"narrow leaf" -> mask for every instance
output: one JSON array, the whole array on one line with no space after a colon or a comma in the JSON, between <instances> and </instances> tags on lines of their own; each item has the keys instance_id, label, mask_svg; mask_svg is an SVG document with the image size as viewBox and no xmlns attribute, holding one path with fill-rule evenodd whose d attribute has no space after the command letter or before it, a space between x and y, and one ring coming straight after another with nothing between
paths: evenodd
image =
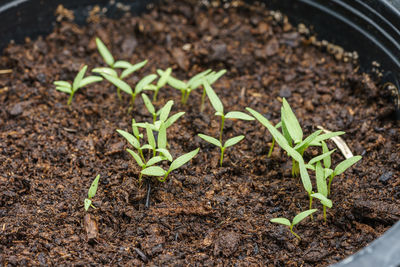
<instances>
[{"instance_id":1,"label":"narrow leaf","mask_svg":"<svg viewBox=\"0 0 400 267\"><path fill-rule=\"evenodd\" d=\"M135 152L129 149L126 149L127 152L131 154L131 155L135 160L139 166L143 168L144 164L140 156Z\"/></svg>"},{"instance_id":2,"label":"narrow leaf","mask_svg":"<svg viewBox=\"0 0 400 267\"><path fill-rule=\"evenodd\" d=\"M126 61L120 60L116 62L115 62L113 66L115 68L119 68L126 69L131 67L132 65L132 64Z\"/></svg>"},{"instance_id":3,"label":"narrow leaf","mask_svg":"<svg viewBox=\"0 0 400 267\"><path fill-rule=\"evenodd\" d=\"M177 79L172 76L169 76L168 80L168 84L174 88L179 90L182 91L186 90L187 86L183 81Z\"/></svg>"},{"instance_id":4,"label":"narrow leaf","mask_svg":"<svg viewBox=\"0 0 400 267\"><path fill-rule=\"evenodd\" d=\"M141 171L141 174L149 176L158 176L156 177L164 176L166 173L167 172L160 167L158 166L152 166L147 168L146 168Z\"/></svg>"},{"instance_id":5,"label":"narrow leaf","mask_svg":"<svg viewBox=\"0 0 400 267\"><path fill-rule=\"evenodd\" d=\"M214 91L208 83L207 81L204 81L204 84L203 84L206 91L206 93L214 109L218 112L224 113L224 109L223 105L221 101Z\"/></svg>"},{"instance_id":6,"label":"narrow leaf","mask_svg":"<svg viewBox=\"0 0 400 267\"><path fill-rule=\"evenodd\" d=\"M283 117L285 121L286 126L290 134L290 135L296 144L302 141L303 135L303 133L300 125L297 119L290 106L286 100L284 97L282 102L284 113L283 112Z\"/></svg>"},{"instance_id":7,"label":"narrow leaf","mask_svg":"<svg viewBox=\"0 0 400 267\"><path fill-rule=\"evenodd\" d=\"M144 77L144 78L139 81L135 88L135 93L137 94L141 92L145 86L153 82L157 77L157 75L155 74L151 74Z\"/></svg>"},{"instance_id":8,"label":"narrow leaf","mask_svg":"<svg viewBox=\"0 0 400 267\"><path fill-rule=\"evenodd\" d=\"M328 152L315 157L311 159L308 163L308 164L312 164L311 165L317 162L322 160L327 157L331 157L329 156L334 152L335 152L336 149L334 149Z\"/></svg>"},{"instance_id":9,"label":"narrow leaf","mask_svg":"<svg viewBox=\"0 0 400 267\"><path fill-rule=\"evenodd\" d=\"M339 175L345 171L350 167L359 161L363 157L359 156L354 156L350 158L343 161L337 165L334 171L334 176Z\"/></svg>"},{"instance_id":10,"label":"narrow leaf","mask_svg":"<svg viewBox=\"0 0 400 267\"><path fill-rule=\"evenodd\" d=\"M174 103L174 101L173 100L169 100L160 110L160 114L159 116L161 121L164 122L166 121L169 115L171 109Z\"/></svg>"},{"instance_id":11,"label":"narrow leaf","mask_svg":"<svg viewBox=\"0 0 400 267\"><path fill-rule=\"evenodd\" d=\"M156 144L154 134L153 136L153 131L150 125L151 124L146 123L146 131L148 140L148 144L154 149L156 148Z\"/></svg>"},{"instance_id":12,"label":"narrow leaf","mask_svg":"<svg viewBox=\"0 0 400 267\"><path fill-rule=\"evenodd\" d=\"M324 171L323 169L320 161L319 160L316 164L316 181L317 189L318 193L323 194L321 195L327 196L327 192L328 193L326 180L324 176Z\"/></svg>"},{"instance_id":13,"label":"narrow leaf","mask_svg":"<svg viewBox=\"0 0 400 267\"><path fill-rule=\"evenodd\" d=\"M199 137L208 142L218 147L222 147L222 145L220 141L215 138L213 138L213 137L202 134L198 134Z\"/></svg>"},{"instance_id":14,"label":"narrow leaf","mask_svg":"<svg viewBox=\"0 0 400 267\"><path fill-rule=\"evenodd\" d=\"M269 222L276 223L288 226L290 227L291 225L290 221L288 219L284 218L274 218L269 220L271 221Z\"/></svg>"},{"instance_id":15,"label":"narrow leaf","mask_svg":"<svg viewBox=\"0 0 400 267\"><path fill-rule=\"evenodd\" d=\"M132 119L132 128L134 136L138 139L138 138L142 138L139 132L139 130L137 126L135 125L136 123L135 119Z\"/></svg>"},{"instance_id":16,"label":"narrow leaf","mask_svg":"<svg viewBox=\"0 0 400 267\"><path fill-rule=\"evenodd\" d=\"M98 187L98 183L100 178L100 174L98 174L92 183L88 191L88 198L91 199L94 197L97 191Z\"/></svg>"},{"instance_id":17,"label":"narrow leaf","mask_svg":"<svg viewBox=\"0 0 400 267\"><path fill-rule=\"evenodd\" d=\"M225 142L224 147L226 148L234 145L238 143L246 137L243 135L239 135L241 136L237 136L229 139Z\"/></svg>"},{"instance_id":18,"label":"narrow leaf","mask_svg":"<svg viewBox=\"0 0 400 267\"><path fill-rule=\"evenodd\" d=\"M168 161L172 161L173 160L172 156L168 150L164 148L160 148L156 149L156 151L162 154Z\"/></svg>"},{"instance_id":19,"label":"narrow leaf","mask_svg":"<svg viewBox=\"0 0 400 267\"><path fill-rule=\"evenodd\" d=\"M305 139L301 142L297 144L294 148L296 150L300 152L300 151L304 151L306 148L310 146L311 142L317 138L317 137L322 131L323 130L318 130L316 131L310 135Z\"/></svg>"},{"instance_id":20,"label":"narrow leaf","mask_svg":"<svg viewBox=\"0 0 400 267\"><path fill-rule=\"evenodd\" d=\"M212 71L213 70L209 69L208 70L201 72L192 77L187 83L187 86L191 88L191 89L195 89L199 86L201 85L202 78L206 76L206 75Z\"/></svg>"},{"instance_id":21,"label":"narrow leaf","mask_svg":"<svg viewBox=\"0 0 400 267\"><path fill-rule=\"evenodd\" d=\"M141 93L142 98L147 109L151 114L154 114L155 113L155 109L151 101L147 95L143 93L142 95Z\"/></svg>"},{"instance_id":22,"label":"narrow leaf","mask_svg":"<svg viewBox=\"0 0 400 267\"><path fill-rule=\"evenodd\" d=\"M100 68L96 68L92 70L92 72L102 74L100 75L106 74L117 78L118 76L118 74L114 69L106 67L98 67Z\"/></svg>"},{"instance_id":23,"label":"narrow leaf","mask_svg":"<svg viewBox=\"0 0 400 267\"><path fill-rule=\"evenodd\" d=\"M165 123L167 128L171 126L174 123L182 116L186 113L184 112L181 112L177 113L173 115L169 118L168 119Z\"/></svg>"},{"instance_id":24,"label":"narrow leaf","mask_svg":"<svg viewBox=\"0 0 400 267\"><path fill-rule=\"evenodd\" d=\"M81 82L84 76L87 69L87 65L85 65L79 72L75 78L73 82L72 91L76 91L79 87L79 85Z\"/></svg>"},{"instance_id":25,"label":"narrow leaf","mask_svg":"<svg viewBox=\"0 0 400 267\"><path fill-rule=\"evenodd\" d=\"M141 62L131 66L130 67L125 69L121 74L121 79L123 79L125 78L134 72L138 70L143 67L143 66L147 64L147 62L149 61L145 60Z\"/></svg>"},{"instance_id":26,"label":"narrow leaf","mask_svg":"<svg viewBox=\"0 0 400 267\"><path fill-rule=\"evenodd\" d=\"M160 88L165 86L168 81L169 76L171 75L172 69L173 68L169 68L165 71L164 71L157 83L157 87Z\"/></svg>"},{"instance_id":27,"label":"narrow leaf","mask_svg":"<svg viewBox=\"0 0 400 267\"><path fill-rule=\"evenodd\" d=\"M140 144L136 137L129 133L123 130L117 129L119 130L116 130L119 134L125 138L135 149L139 149L140 148Z\"/></svg>"},{"instance_id":28,"label":"narrow leaf","mask_svg":"<svg viewBox=\"0 0 400 267\"><path fill-rule=\"evenodd\" d=\"M323 159L324 167L326 168L330 168L331 166L331 157L327 157ZM322 141L321 142L322 148L322 152L324 153L328 153L329 151L328 147L327 146L326 142Z\"/></svg>"},{"instance_id":29,"label":"narrow leaf","mask_svg":"<svg viewBox=\"0 0 400 267\"><path fill-rule=\"evenodd\" d=\"M118 88L119 88L130 95L134 94L131 88L127 83L120 79L106 74L103 74L103 77L113 84L115 86Z\"/></svg>"},{"instance_id":30,"label":"narrow leaf","mask_svg":"<svg viewBox=\"0 0 400 267\"><path fill-rule=\"evenodd\" d=\"M293 226L297 224L309 216L313 213L317 211L317 209L311 209L300 213L293 218L292 224Z\"/></svg>"},{"instance_id":31,"label":"narrow leaf","mask_svg":"<svg viewBox=\"0 0 400 267\"><path fill-rule=\"evenodd\" d=\"M225 118L230 119L238 119L250 121L255 119L251 116L245 113L236 111L230 111L232 112L228 112L225 116Z\"/></svg>"},{"instance_id":32,"label":"narrow leaf","mask_svg":"<svg viewBox=\"0 0 400 267\"><path fill-rule=\"evenodd\" d=\"M223 70L218 71L217 73L213 73L208 75L207 76L206 78L209 84L211 85L216 81L223 75L227 72L224 68Z\"/></svg>"},{"instance_id":33,"label":"narrow leaf","mask_svg":"<svg viewBox=\"0 0 400 267\"><path fill-rule=\"evenodd\" d=\"M104 79L98 76L90 76L83 78L80 83L79 88L85 87L86 86L92 83L99 82L103 80Z\"/></svg>"},{"instance_id":34,"label":"narrow leaf","mask_svg":"<svg viewBox=\"0 0 400 267\"><path fill-rule=\"evenodd\" d=\"M327 208L332 208L332 201L329 199L324 195L320 193L315 193L311 195L311 196L320 200L322 205L329 207Z\"/></svg>"},{"instance_id":35,"label":"narrow leaf","mask_svg":"<svg viewBox=\"0 0 400 267\"><path fill-rule=\"evenodd\" d=\"M185 164L189 161L194 157L196 156L199 151L199 148L196 149L179 157L172 162L168 171L169 172L170 172L180 167Z\"/></svg>"},{"instance_id":36,"label":"narrow leaf","mask_svg":"<svg viewBox=\"0 0 400 267\"><path fill-rule=\"evenodd\" d=\"M54 82L53 83L53 84L59 87L62 87L71 88L71 84L69 82L65 81L56 81Z\"/></svg>"},{"instance_id":37,"label":"narrow leaf","mask_svg":"<svg viewBox=\"0 0 400 267\"><path fill-rule=\"evenodd\" d=\"M71 94L72 92L70 88L58 86L57 85L56 90L66 93Z\"/></svg>"},{"instance_id":38,"label":"narrow leaf","mask_svg":"<svg viewBox=\"0 0 400 267\"><path fill-rule=\"evenodd\" d=\"M165 149L167 145L167 138L166 129L166 125L165 123L161 123L158 134L157 143L158 141L158 148L163 148Z\"/></svg>"},{"instance_id":39,"label":"narrow leaf","mask_svg":"<svg viewBox=\"0 0 400 267\"><path fill-rule=\"evenodd\" d=\"M333 137L339 136L345 134L345 132L341 131L337 131L339 132L332 132L323 134L319 136L313 141L311 145L315 146L319 146L321 141L323 141L329 139Z\"/></svg>"},{"instance_id":40,"label":"narrow leaf","mask_svg":"<svg viewBox=\"0 0 400 267\"><path fill-rule=\"evenodd\" d=\"M152 158L146 163L147 168L148 167L158 163L159 162L163 161L164 159L164 158L160 156L156 156Z\"/></svg>"},{"instance_id":41,"label":"narrow leaf","mask_svg":"<svg viewBox=\"0 0 400 267\"><path fill-rule=\"evenodd\" d=\"M105 45L104 44L99 38L96 38L96 42L99 53L100 53L107 65L112 66L113 66L114 62L114 59L112 55Z\"/></svg>"}]
</instances>

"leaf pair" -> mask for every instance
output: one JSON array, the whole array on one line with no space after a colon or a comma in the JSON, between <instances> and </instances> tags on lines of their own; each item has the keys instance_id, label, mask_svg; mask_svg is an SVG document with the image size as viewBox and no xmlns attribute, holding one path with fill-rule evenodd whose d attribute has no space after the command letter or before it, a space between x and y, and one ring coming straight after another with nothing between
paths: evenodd
<instances>
[{"instance_id":1,"label":"leaf pair","mask_svg":"<svg viewBox=\"0 0 400 267\"><path fill-rule=\"evenodd\" d=\"M220 141L213 137L202 134L198 134L199 137L208 142L220 148L221 152L220 157L220 166L222 166L224 155L225 149L238 143L244 139L246 137L243 135L238 136L228 139L222 146L222 143Z\"/></svg>"},{"instance_id":2,"label":"leaf pair","mask_svg":"<svg viewBox=\"0 0 400 267\"><path fill-rule=\"evenodd\" d=\"M318 210L316 209L311 209L300 213L293 218L292 222L285 218L274 218L270 220L270 222L275 223L281 224L289 227L291 233L296 236L299 240L301 239L299 235L298 235L293 231L293 227L312 214Z\"/></svg>"},{"instance_id":3,"label":"leaf pair","mask_svg":"<svg viewBox=\"0 0 400 267\"><path fill-rule=\"evenodd\" d=\"M84 207L85 211L89 211L87 210L91 207L95 208L92 204L92 199L95 195L97 191L98 187L98 183L100 178L100 174L98 174L92 183L88 191L88 199L87 197L84 201Z\"/></svg>"},{"instance_id":4,"label":"leaf pair","mask_svg":"<svg viewBox=\"0 0 400 267\"><path fill-rule=\"evenodd\" d=\"M98 82L104 80L100 77L96 76L92 76L84 77L87 70L87 65L85 65L78 73L74 79L72 86L69 82L65 81L56 81L55 80L54 85L56 85L56 90L66 93L68 93L70 96L68 100L67 104L70 105L72 101L74 95L77 90L90 84L96 82Z\"/></svg>"}]
</instances>

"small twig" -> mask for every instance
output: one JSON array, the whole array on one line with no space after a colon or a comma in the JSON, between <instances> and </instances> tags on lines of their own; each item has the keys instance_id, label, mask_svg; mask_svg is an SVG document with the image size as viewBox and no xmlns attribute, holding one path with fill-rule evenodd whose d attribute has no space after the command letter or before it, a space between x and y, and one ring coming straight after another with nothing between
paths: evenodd
<instances>
[{"instance_id":1,"label":"small twig","mask_svg":"<svg viewBox=\"0 0 400 267\"><path fill-rule=\"evenodd\" d=\"M148 182L148 189L146 199L145 207L148 208L149 208L150 204L150 200L151 186L150 182Z\"/></svg>"},{"instance_id":2,"label":"small twig","mask_svg":"<svg viewBox=\"0 0 400 267\"><path fill-rule=\"evenodd\" d=\"M13 70L11 69L2 69L4 70L0 70L0 74L8 74L13 72Z\"/></svg>"}]
</instances>

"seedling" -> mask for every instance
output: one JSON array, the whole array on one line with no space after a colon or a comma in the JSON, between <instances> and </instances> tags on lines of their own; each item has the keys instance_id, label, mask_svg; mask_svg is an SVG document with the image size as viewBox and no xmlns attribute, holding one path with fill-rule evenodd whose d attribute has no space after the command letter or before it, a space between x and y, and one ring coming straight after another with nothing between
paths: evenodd
<instances>
[{"instance_id":1,"label":"seedling","mask_svg":"<svg viewBox=\"0 0 400 267\"><path fill-rule=\"evenodd\" d=\"M160 77L156 85L152 84L147 85L145 89L148 90L152 90L154 91L153 100L154 102L157 101L157 96L160 89L166 85L169 78L171 74L172 70L172 68L168 68L168 69L164 71L160 70L157 71Z\"/></svg>"},{"instance_id":2,"label":"seedling","mask_svg":"<svg viewBox=\"0 0 400 267\"><path fill-rule=\"evenodd\" d=\"M105 74L113 76L122 80L128 76L144 66L147 62L147 60L141 62L134 65L126 61L121 60L115 61L111 53L101 40L98 38L96 38L96 42L98 50L100 54L106 63L109 67L96 68L91 71L98 73L102 75ZM119 77L118 73L114 70L119 68L124 69ZM121 88L117 87L117 94L119 99L121 100L120 89Z\"/></svg>"},{"instance_id":3,"label":"seedling","mask_svg":"<svg viewBox=\"0 0 400 267\"><path fill-rule=\"evenodd\" d=\"M326 178L324 170L320 161L318 161L315 166L315 172L317 189L318 193L315 193L311 195L311 197L316 198L320 200L322 205L323 205L323 211L324 221L326 222L327 218L326 217L326 207L331 208L332 206L332 201L327 198L328 196L328 192L327 187Z\"/></svg>"},{"instance_id":4,"label":"seedling","mask_svg":"<svg viewBox=\"0 0 400 267\"><path fill-rule=\"evenodd\" d=\"M67 105L70 105L72 101L74 95L78 89L79 89L88 85L92 83L98 82L104 80L100 77L96 76L89 76L84 78L87 69L87 65L85 65L79 72L74 79L72 86L69 82L65 81L56 81L55 80L54 85L56 85L56 90L69 94L70 96L68 100Z\"/></svg>"},{"instance_id":5,"label":"seedling","mask_svg":"<svg viewBox=\"0 0 400 267\"><path fill-rule=\"evenodd\" d=\"M173 161L172 162L168 170L166 171L160 167L158 166L151 166L144 169L141 172L142 175L152 176L156 176L160 182L165 182L166 179L170 172L179 168L188 162L194 157L196 156L199 151L199 148L196 149L179 157Z\"/></svg>"},{"instance_id":6,"label":"seedling","mask_svg":"<svg viewBox=\"0 0 400 267\"><path fill-rule=\"evenodd\" d=\"M106 79L118 88L119 88L123 91L131 95L131 110L133 107L135 102L136 96L145 90L150 90L145 87L150 84L157 78L157 74L151 74L146 76L137 83L134 90L124 81L121 78L109 75L110 74L102 74L105 79Z\"/></svg>"},{"instance_id":7,"label":"seedling","mask_svg":"<svg viewBox=\"0 0 400 267\"><path fill-rule=\"evenodd\" d=\"M95 195L97 191L98 187L98 183L100 178L100 174L98 174L92 183L88 191L88 199L87 197L84 201L84 207L85 211L89 211L87 210L91 207L95 209L97 208L92 204L92 199Z\"/></svg>"},{"instance_id":8,"label":"seedling","mask_svg":"<svg viewBox=\"0 0 400 267\"><path fill-rule=\"evenodd\" d=\"M199 137L208 142L220 148L221 153L220 156L220 166L222 166L224 155L225 149L238 143L242 140L243 140L245 136L243 135L237 136L229 139L225 142L223 146L222 145L220 141L213 137L202 134L198 134Z\"/></svg>"},{"instance_id":9,"label":"seedling","mask_svg":"<svg viewBox=\"0 0 400 267\"><path fill-rule=\"evenodd\" d=\"M171 76L169 76L168 80L168 84L174 88L181 91L181 103L186 104L189 96L191 92L201 86L205 80L210 84L214 83L217 80L224 74L226 73L226 70L222 70L217 73L211 71L211 69L207 70L197 74L191 78L188 82L184 82ZM203 106L205 95L204 89L203 88L202 105ZM157 73L161 76L164 72L158 69Z\"/></svg>"},{"instance_id":10,"label":"seedling","mask_svg":"<svg viewBox=\"0 0 400 267\"><path fill-rule=\"evenodd\" d=\"M311 209L300 213L293 218L292 222L285 218L274 218L270 220L270 222L275 223L276 223L288 226L291 233L300 240L301 240L300 236L293 231L293 227L312 214L318 210L316 209Z\"/></svg>"}]
</instances>

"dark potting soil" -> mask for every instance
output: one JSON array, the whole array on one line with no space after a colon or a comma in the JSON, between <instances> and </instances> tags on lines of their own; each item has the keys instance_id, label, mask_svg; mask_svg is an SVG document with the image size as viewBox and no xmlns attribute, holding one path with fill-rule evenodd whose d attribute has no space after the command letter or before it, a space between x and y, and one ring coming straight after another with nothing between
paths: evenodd
<instances>
[{"instance_id":1,"label":"dark potting soil","mask_svg":"<svg viewBox=\"0 0 400 267\"><path fill-rule=\"evenodd\" d=\"M389 92L383 90L367 75L358 73L356 65L338 60L313 45L278 13L272 13L259 5L249 6L237 2L233 5L207 9L191 2L171 1L140 17L126 16L117 21L101 18L81 28L65 19L49 36L6 48L1 58L0 69L11 69L11 73L0 74L0 264L5 265L125 265L197 265L324 266L337 262L370 243L400 218L399 142L399 125L393 118L394 111ZM308 199L299 180L291 177L291 161L278 147L270 158L266 157L272 137L258 122L226 121L224 139L241 134L247 135L245 140L227 150L223 167L218 166L219 150L197 137L198 132L218 137L219 120L208 102L204 112L199 112L201 89L193 91L186 105L180 104L180 92L170 87L163 88L155 105L159 107L172 98L175 102L172 112L186 111L185 115L173 126L168 129L168 138L174 158L200 146L200 152L190 163L171 173L165 184L151 181L150 208L145 207L147 184L139 187L137 180L140 169L126 151L127 142L116 133L116 129L130 130L131 119L138 121L152 121L140 98L132 112L128 113L128 95L119 101L114 87L104 81L78 91L70 109L66 104L68 95L56 91L52 82L56 80L71 80L85 63L91 68L105 65L96 48L95 36L100 36L116 58L136 62L148 59L149 63L127 81L133 85L144 75L172 66L174 76L185 79L208 68L229 70L213 87L224 103L226 110L242 110L248 106L259 111L276 123L279 119L282 96L288 99L307 135L316 130L318 125L333 131L342 130L347 133L343 138L354 154L363 156L363 160L333 181L333 208L328 210L328 222L324 223L320 211L312 222L309 218L296 226L295 231L303 238L299 242L285 227L270 223L269 219L282 216L290 219L299 212L308 209ZM97 174L101 174L99 189L88 218L82 206L91 182ZM338 152L333 159L333 167L345 158ZM305 153L307 159L320 152L315 148ZM334 142L328 142L330 149L336 148ZM321 206L315 201L314 206L322 211Z\"/></svg>"}]
</instances>

